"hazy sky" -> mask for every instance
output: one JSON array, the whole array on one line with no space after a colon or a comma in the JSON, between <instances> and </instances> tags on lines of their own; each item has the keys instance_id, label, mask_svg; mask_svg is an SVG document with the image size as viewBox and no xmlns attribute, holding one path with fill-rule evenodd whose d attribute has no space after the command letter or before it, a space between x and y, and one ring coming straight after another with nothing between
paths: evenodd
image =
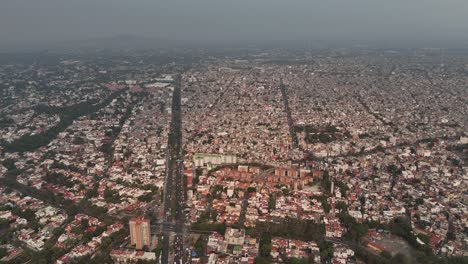
<instances>
[{"instance_id":1,"label":"hazy sky","mask_svg":"<svg viewBox=\"0 0 468 264\"><path fill-rule=\"evenodd\" d=\"M0 0L0 45L34 45L40 43L50 43L101 37L108 37L121 34L131 34L173 40L209 43L280 40L308 40L374 42L419 42L423 44L430 42L466 43L468 36L468 0L279 0L92 0Z\"/></svg>"}]
</instances>

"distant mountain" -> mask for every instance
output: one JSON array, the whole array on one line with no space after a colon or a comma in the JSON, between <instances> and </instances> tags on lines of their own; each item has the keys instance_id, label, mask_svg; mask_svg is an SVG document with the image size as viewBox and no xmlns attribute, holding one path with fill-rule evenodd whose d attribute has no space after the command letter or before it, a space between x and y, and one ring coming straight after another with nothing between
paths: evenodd
<instances>
[{"instance_id":1,"label":"distant mountain","mask_svg":"<svg viewBox=\"0 0 468 264\"><path fill-rule=\"evenodd\" d=\"M135 35L129 34L122 34L110 37L93 38L81 41L69 41L55 44L51 45L50 49L54 49L57 48L61 49L65 48L78 49L92 49L121 50L131 50L154 49L167 48L176 46L178 44L174 41L172 41L165 39L161 39Z\"/></svg>"},{"instance_id":2,"label":"distant mountain","mask_svg":"<svg viewBox=\"0 0 468 264\"><path fill-rule=\"evenodd\" d=\"M58 42L53 42L47 43L43 42L31 44L32 43L26 43L11 45L0 45L0 51L10 52L8 51L34 52L43 50L52 51L95 50L133 50L156 49L162 49L182 46L185 42L181 41L174 41L161 38L156 38L141 36L130 34L121 34L116 36L91 38L83 40L70 40Z\"/></svg>"},{"instance_id":3,"label":"distant mountain","mask_svg":"<svg viewBox=\"0 0 468 264\"><path fill-rule=\"evenodd\" d=\"M69 40L56 42L50 41L45 41L17 43L0 43L0 53L18 52L35 53L39 51L56 52L65 52L96 51L106 50L111 51L121 51L165 49L182 48L199 48L212 50L230 48L250 48L269 49L274 48L307 49L342 48L361 46L385 48L407 48L430 47L459 48L466 47L468 40L463 40L451 42L442 40L438 41L409 40L382 40L366 41L358 39L350 39L307 37L292 39L247 40L234 40L220 39L212 40L208 39L204 40L180 40L143 36L131 34L118 34L120 35L90 38L83 40Z\"/></svg>"}]
</instances>

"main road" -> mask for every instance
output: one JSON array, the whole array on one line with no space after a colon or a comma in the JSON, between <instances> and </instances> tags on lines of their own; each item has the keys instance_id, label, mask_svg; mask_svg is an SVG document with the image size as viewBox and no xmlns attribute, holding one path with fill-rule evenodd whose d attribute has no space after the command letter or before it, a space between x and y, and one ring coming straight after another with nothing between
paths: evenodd
<instances>
[{"instance_id":1,"label":"main road","mask_svg":"<svg viewBox=\"0 0 468 264\"><path fill-rule=\"evenodd\" d=\"M173 231L175 234L173 244L173 261L178 264L181 263L184 255L184 238L185 218L183 209L185 205L183 179L183 169L182 136L182 123L181 100L181 76L177 75L175 79L172 103L172 116L168 140L167 163L167 172L165 180L163 211L163 225L169 226L173 224ZM161 263L169 263L170 255L170 239L171 231L167 229L162 229L163 239L163 244L161 256Z\"/></svg>"},{"instance_id":2,"label":"main road","mask_svg":"<svg viewBox=\"0 0 468 264\"><path fill-rule=\"evenodd\" d=\"M287 92L286 87L286 86L281 79L279 89L280 87L283 102L284 106L284 111L286 112L287 116L287 120L291 138L292 140L292 146L295 150L299 147L298 138L296 133L292 116L291 111L289 105Z\"/></svg>"}]
</instances>

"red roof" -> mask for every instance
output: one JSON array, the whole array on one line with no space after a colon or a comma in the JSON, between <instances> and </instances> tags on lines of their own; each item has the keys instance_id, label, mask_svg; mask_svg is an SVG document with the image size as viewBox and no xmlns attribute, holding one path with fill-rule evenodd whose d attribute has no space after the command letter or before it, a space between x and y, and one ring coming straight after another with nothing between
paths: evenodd
<instances>
[{"instance_id":1,"label":"red roof","mask_svg":"<svg viewBox=\"0 0 468 264\"><path fill-rule=\"evenodd\" d=\"M133 218L129 221L134 222L145 222L149 223L150 221L149 219L145 219L144 216L140 215L141 216L138 216L134 218Z\"/></svg>"},{"instance_id":2,"label":"red roof","mask_svg":"<svg viewBox=\"0 0 468 264\"><path fill-rule=\"evenodd\" d=\"M87 228L86 231L88 233L94 232L95 231L97 227L95 226L91 226Z\"/></svg>"},{"instance_id":3,"label":"red roof","mask_svg":"<svg viewBox=\"0 0 468 264\"><path fill-rule=\"evenodd\" d=\"M441 242L442 238L434 234L432 234L430 238L430 243L432 247L435 247Z\"/></svg>"},{"instance_id":4,"label":"red roof","mask_svg":"<svg viewBox=\"0 0 468 264\"><path fill-rule=\"evenodd\" d=\"M386 251L385 247L382 246L372 241L368 241L368 246L370 246L374 248L379 249L381 251Z\"/></svg>"}]
</instances>

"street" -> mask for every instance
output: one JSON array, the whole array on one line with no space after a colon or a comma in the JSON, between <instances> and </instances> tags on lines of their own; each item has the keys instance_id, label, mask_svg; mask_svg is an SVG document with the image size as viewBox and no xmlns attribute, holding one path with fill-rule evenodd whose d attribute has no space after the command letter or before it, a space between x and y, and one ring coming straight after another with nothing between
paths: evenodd
<instances>
[{"instance_id":1,"label":"street","mask_svg":"<svg viewBox=\"0 0 468 264\"><path fill-rule=\"evenodd\" d=\"M162 250L161 263L169 263L170 257L170 236L173 231L175 233L174 244L174 248L173 263L181 263L184 253L184 239L183 235L185 222L184 212L183 211L185 202L184 199L183 172L182 135L181 98L181 77L179 74L175 79L175 85L173 94L172 109L172 117L168 140L167 173L165 181L164 193L163 222L161 229L163 236L163 245Z\"/></svg>"}]
</instances>

